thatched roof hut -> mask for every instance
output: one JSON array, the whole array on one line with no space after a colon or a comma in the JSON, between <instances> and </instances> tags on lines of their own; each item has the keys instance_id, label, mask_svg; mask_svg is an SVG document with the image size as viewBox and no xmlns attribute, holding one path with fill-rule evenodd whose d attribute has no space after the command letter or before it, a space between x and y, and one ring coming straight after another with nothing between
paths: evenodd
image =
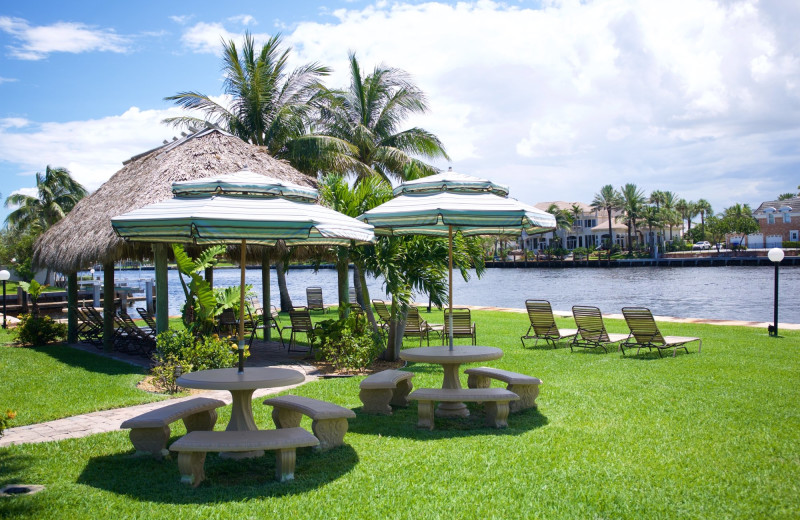
<instances>
[{"instance_id":1,"label":"thatched roof hut","mask_svg":"<svg viewBox=\"0 0 800 520\"><path fill-rule=\"evenodd\" d=\"M172 197L171 182L234 172L246 167L251 171L306 186L315 186L315 181L284 162L271 157L264 148L251 145L232 135L215 128L206 128L132 158L116 173L96 191L79 202L69 214L40 237L34 248L34 263L64 273L76 272L97 263L107 263L124 259L152 258L151 244L146 243L126 242L115 234L110 223L112 217Z\"/></svg>"}]
</instances>

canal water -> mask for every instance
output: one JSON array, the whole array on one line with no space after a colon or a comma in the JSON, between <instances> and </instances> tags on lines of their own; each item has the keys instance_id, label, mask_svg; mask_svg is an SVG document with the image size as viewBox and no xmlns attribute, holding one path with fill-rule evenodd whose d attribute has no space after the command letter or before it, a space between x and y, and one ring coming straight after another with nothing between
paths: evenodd
<instances>
[{"instance_id":1,"label":"canal water","mask_svg":"<svg viewBox=\"0 0 800 520\"><path fill-rule=\"evenodd\" d=\"M548 299L555 310L569 311L573 305L595 305L605 313L620 313L623 306L648 306L655 315L771 322L773 318L774 269L769 267L729 266L725 267L644 267L605 269L593 268L552 269L536 268L488 269L480 280L473 273L468 283L454 272L454 305L476 305L524 308L526 299ZM312 286L322 287L325 303L336 303L337 279L335 270L290 269L287 274L287 284L294 305L306 305L305 287ZM779 276L779 322L800 323L800 267L782 267ZM185 300L176 270L169 270L169 315L178 315ZM214 283L217 287L239 285L239 268L215 270ZM133 286L139 278L154 278L154 271L116 271L117 281L129 281ZM247 283L252 285L259 298L261 293L261 268L247 270ZM371 298L388 299L380 280L371 279L368 283ZM279 305L276 275L273 269L271 284L272 305ZM427 298L419 297L417 304L427 304Z\"/></svg>"}]
</instances>

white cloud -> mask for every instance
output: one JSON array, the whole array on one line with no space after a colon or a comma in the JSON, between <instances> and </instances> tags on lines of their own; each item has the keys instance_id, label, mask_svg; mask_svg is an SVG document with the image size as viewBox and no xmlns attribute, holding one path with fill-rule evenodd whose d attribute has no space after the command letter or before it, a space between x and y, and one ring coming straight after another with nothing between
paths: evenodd
<instances>
[{"instance_id":1,"label":"white cloud","mask_svg":"<svg viewBox=\"0 0 800 520\"><path fill-rule=\"evenodd\" d=\"M0 30L12 36L19 43L9 46L10 56L25 60L40 60L55 52L80 53L94 51L104 51L120 53L127 52L129 42L127 38L118 35L111 29L100 29L76 22L58 22L54 24L45 26L32 26L24 19L2 16L0 20Z\"/></svg>"},{"instance_id":2,"label":"white cloud","mask_svg":"<svg viewBox=\"0 0 800 520\"><path fill-rule=\"evenodd\" d=\"M19 79L13 78L0 77L0 84L19 81L17 80Z\"/></svg>"},{"instance_id":3,"label":"white cloud","mask_svg":"<svg viewBox=\"0 0 800 520\"><path fill-rule=\"evenodd\" d=\"M178 115L178 109L158 110L143 110L133 107L120 115L85 121L35 123L18 119L15 124L8 124L8 119L0 121L0 157L13 164L21 171L30 172L43 171L46 165L67 168L76 179L92 191L122 167L122 162L133 156L161 145L163 139L170 139L181 132L160 123L163 118Z\"/></svg>"},{"instance_id":4,"label":"white cloud","mask_svg":"<svg viewBox=\"0 0 800 520\"><path fill-rule=\"evenodd\" d=\"M800 24L800 8L767 6L754 0L719 2L708 0L677 0L670 2L616 0L544 2L541 10L483 0L472 3L382 3L360 8L334 10L329 23L299 22L286 40L295 47L294 64L318 61L336 68L328 83L335 87L347 85L347 50L355 50L365 71L380 63L405 69L428 95L432 112L410 122L433 131L442 139L460 171L484 174L512 186L515 196L532 201L562 199L589 200L602 185L635 182L647 191L667 188L689 198L715 198L718 205L773 196L789 166L800 167L796 144L800 138L800 45L792 28Z\"/></svg>"},{"instance_id":5,"label":"white cloud","mask_svg":"<svg viewBox=\"0 0 800 520\"><path fill-rule=\"evenodd\" d=\"M219 22L199 22L185 30L181 37L182 44L194 53L206 53L220 55L222 51L222 41L229 41L233 40L238 46L242 40L244 32L231 31L227 30L224 24ZM265 33L251 33L257 45L261 45L269 39L270 35ZM237 19L242 17L234 17L228 20ZM240 22L244 25L250 22ZM242 15L244 18L248 15Z\"/></svg>"},{"instance_id":6,"label":"white cloud","mask_svg":"<svg viewBox=\"0 0 800 520\"><path fill-rule=\"evenodd\" d=\"M193 15L172 15L174 16L169 16L169 19L176 23L181 24L179 25L184 25L190 21L193 17Z\"/></svg>"},{"instance_id":7,"label":"white cloud","mask_svg":"<svg viewBox=\"0 0 800 520\"><path fill-rule=\"evenodd\" d=\"M226 20L245 26L252 25L256 25L257 23L256 19L251 15L245 14L241 14L243 15L238 15L230 17Z\"/></svg>"}]
</instances>

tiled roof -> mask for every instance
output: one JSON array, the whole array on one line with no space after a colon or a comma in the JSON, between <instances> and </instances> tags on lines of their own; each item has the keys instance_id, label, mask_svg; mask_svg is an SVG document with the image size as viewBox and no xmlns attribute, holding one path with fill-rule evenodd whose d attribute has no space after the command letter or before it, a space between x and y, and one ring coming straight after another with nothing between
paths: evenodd
<instances>
[{"instance_id":1,"label":"tiled roof","mask_svg":"<svg viewBox=\"0 0 800 520\"><path fill-rule=\"evenodd\" d=\"M788 206L791 210L792 213L800 213L800 196L796 196L790 199L762 202L756 210L754 210L754 214L761 214L769 207L771 207L778 211L783 207Z\"/></svg>"}]
</instances>

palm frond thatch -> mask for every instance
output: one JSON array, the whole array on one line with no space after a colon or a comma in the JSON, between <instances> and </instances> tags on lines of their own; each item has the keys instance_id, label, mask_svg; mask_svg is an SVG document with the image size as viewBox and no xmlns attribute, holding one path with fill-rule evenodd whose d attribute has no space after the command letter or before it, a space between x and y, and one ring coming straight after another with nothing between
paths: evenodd
<instances>
[{"instance_id":1,"label":"palm frond thatch","mask_svg":"<svg viewBox=\"0 0 800 520\"><path fill-rule=\"evenodd\" d=\"M34 247L34 263L64 273L76 272L97 263L105 263L125 259L139 259L152 258L151 244L146 243L126 242L115 234L110 223L110 218L155 202L166 200L172 197L171 186L173 182L235 172L245 167L254 172L306 186L316 186L315 181L284 162L271 157L264 148L248 144L236 137L214 128L207 128L132 159L96 191L83 199L61 220L40 237Z\"/></svg>"}]
</instances>

